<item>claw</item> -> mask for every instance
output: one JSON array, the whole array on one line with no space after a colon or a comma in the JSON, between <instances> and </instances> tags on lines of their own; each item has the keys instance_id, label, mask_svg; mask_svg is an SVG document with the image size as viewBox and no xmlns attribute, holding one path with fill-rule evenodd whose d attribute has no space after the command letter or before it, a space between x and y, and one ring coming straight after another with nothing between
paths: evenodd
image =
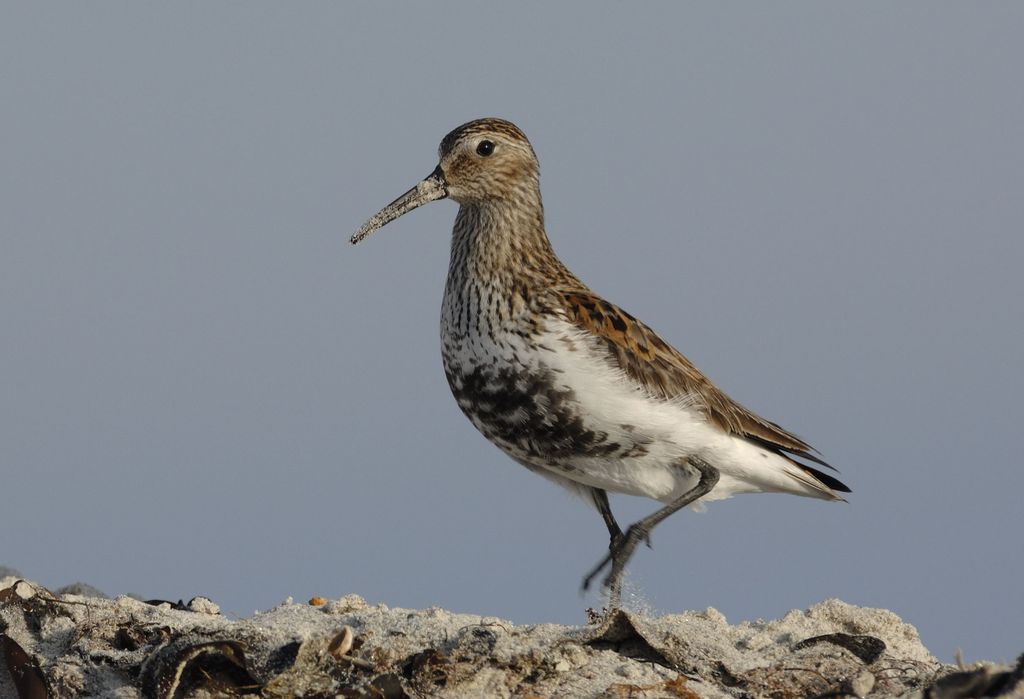
<instances>
[{"instance_id":1,"label":"claw","mask_svg":"<svg viewBox=\"0 0 1024 699\"><path fill-rule=\"evenodd\" d=\"M610 567L608 574L603 581L602 586L608 593L608 610L617 609L620 605L621 584L626 565L632 556L639 542L644 541L650 546L649 530L642 526L633 525L623 535L616 537L609 547L609 551L587 575L584 579L582 585L582 591L588 590L592 582L601 572Z\"/></svg>"}]
</instances>

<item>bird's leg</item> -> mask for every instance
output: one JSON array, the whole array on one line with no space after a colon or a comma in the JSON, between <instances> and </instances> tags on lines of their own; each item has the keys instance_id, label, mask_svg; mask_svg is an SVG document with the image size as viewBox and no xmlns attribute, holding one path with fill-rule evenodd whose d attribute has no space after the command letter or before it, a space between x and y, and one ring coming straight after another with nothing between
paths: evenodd
<instances>
[{"instance_id":1,"label":"bird's leg","mask_svg":"<svg viewBox=\"0 0 1024 699\"><path fill-rule=\"evenodd\" d=\"M687 463L700 473L700 480L694 487L672 502L630 526L624 534L612 542L609 552L583 580L583 590L588 589L593 579L603 570L610 565L610 570L603 582L603 587L608 591L609 599L608 610L619 608L621 584L626 565L632 556L639 542L643 540L649 541L650 532L659 523L682 508L710 492L719 480L719 471L699 457L688 457Z\"/></svg>"},{"instance_id":2,"label":"bird's leg","mask_svg":"<svg viewBox=\"0 0 1024 699\"><path fill-rule=\"evenodd\" d=\"M614 546L617 540L622 539L623 533L612 512L606 491L599 488L591 488L591 495L598 511L602 517L608 530L610 538L609 548Z\"/></svg>"}]
</instances>

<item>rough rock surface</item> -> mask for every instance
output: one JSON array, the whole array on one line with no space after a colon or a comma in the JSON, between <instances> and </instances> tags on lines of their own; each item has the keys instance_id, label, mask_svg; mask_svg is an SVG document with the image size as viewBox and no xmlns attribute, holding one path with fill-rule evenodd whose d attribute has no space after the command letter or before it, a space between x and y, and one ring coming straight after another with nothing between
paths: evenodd
<instances>
[{"instance_id":1,"label":"rough rock surface","mask_svg":"<svg viewBox=\"0 0 1024 699\"><path fill-rule=\"evenodd\" d=\"M33 583L10 577L0 580L0 697L154 697L166 699L252 695L266 697L603 697L725 697L1024 697L1024 662L1012 668L984 664L962 669L939 663L920 643L916 630L889 611L856 607L831 599L778 620L730 624L717 610L656 617L620 612L583 627L552 625L516 626L500 619L453 613L440 609L408 610L368 604L357 595L296 605L290 602L243 620L226 620L212 601L199 597L186 604L53 593Z\"/></svg>"}]
</instances>

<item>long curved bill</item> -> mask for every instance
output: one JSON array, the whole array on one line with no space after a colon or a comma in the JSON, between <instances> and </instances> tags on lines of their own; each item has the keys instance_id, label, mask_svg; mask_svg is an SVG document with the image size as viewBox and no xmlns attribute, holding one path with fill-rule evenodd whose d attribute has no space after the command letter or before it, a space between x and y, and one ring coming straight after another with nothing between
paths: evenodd
<instances>
[{"instance_id":1,"label":"long curved bill","mask_svg":"<svg viewBox=\"0 0 1024 699\"><path fill-rule=\"evenodd\" d=\"M350 241L353 245L358 243L375 231L404 214L429 202L444 198L448 196L447 184L439 164L432 173L414 187L383 208L371 218L351 237Z\"/></svg>"}]
</instances>

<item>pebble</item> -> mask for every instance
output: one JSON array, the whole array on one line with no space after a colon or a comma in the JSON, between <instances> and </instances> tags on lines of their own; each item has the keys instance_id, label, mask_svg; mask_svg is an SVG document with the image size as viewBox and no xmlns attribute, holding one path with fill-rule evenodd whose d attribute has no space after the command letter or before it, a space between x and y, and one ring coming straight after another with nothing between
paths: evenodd
<instances>
[{"instance_id":1,"label":"pebble","mask_svg":"<svg viewBox=\"0 0 1024 699\"><path fill-rule=\"evenodd\" d=\"M874 675L869 670L864 670L855 677L851 682L851 690L859 697L864 697L868 695L874 687L876 679Z\"/></svg>"}]
</instances>

